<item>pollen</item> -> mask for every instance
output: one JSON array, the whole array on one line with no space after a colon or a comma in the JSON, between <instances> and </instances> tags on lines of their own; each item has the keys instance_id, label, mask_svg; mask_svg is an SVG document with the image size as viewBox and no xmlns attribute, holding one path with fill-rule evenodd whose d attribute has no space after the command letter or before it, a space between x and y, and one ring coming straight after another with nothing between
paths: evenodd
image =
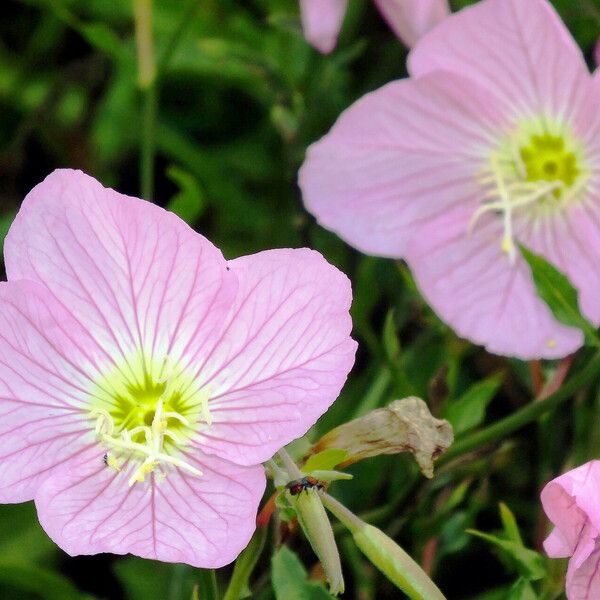
<instances>
[{"instance_id":1,"label":"pollen","mask_svg":"<svg viewBox=\"0 0 600 600\"><path fill-rule=\"evenodd\" d=\"M550 123L546 117L520 124L494 148L479 179L482 190L480 205L473 213L469 226L470 233L484 214L493 213L502 219L503 233L500 243L501 250L513 263L516 257L515 228L515 219L537 220L564 209L567 205L585 198L589 171L586 166L585 151L564 125Z\"/></svg>"},{"instance_id":2,"label":"pollen","mask_svg":"<svg viewBox=\"0 0 600 600\"><path fill-rule=\"evenodd\" d=\"M112 370L98 381L93 392L98 401L91 409L90 417L94 420L94 430L99 442L106 450L105 465L119 472L127 470L130 475L128 482L130 486L144 482L148 476L156 474L158 482L164 480L170 469L177 468L196 476L202 476L201 471L185 460L185 448L200 429L210 426L212 421L209 408L209 393L196 384L195 379L166 359L157 365L145 357L141 357L121 368Z\"/></svg>"}]
</instances>

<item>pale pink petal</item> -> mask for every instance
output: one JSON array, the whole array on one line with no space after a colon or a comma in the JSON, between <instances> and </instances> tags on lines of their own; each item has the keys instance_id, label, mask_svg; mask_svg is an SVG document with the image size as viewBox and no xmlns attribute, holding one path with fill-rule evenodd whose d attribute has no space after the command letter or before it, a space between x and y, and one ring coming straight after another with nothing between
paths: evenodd
<instances>
[{"instance_id":1,"label":"pale pink petal","mask_svg":"<svg viewBox=\"0 0 600 600\"><path fill-rule=\"evenodd\" d=\"M305 249L268 251L230 261L231 272L239 278L240 286L234 307L225 325L224 333L198 369L198 378L210 393L209 405L212 423L195 438L202 449L241 464L255 464L271 457L276 450L304 433L329 407L337 397L353 364L356 344L350 337L352 323L348 312L351 301L350 283L346 276L325 261L319 253Z\"/></svg>"},{"instance_id":2,"label":"pale pink petal","mask_svg":"<svg viewBox=\"0 0 600 600\"><path fill-rule=\"evenodd\" d=\"M545 257L568 276L571 282L578 288L580 307L585 316L596 325L600 324L600 271L597 266L600 262L600 191L587 202L576 202L565 211L539 219L524 231L520 238L525 245Z\"/></svg>"},{"instance_id":3,"label":"pale pink petal","mask_svg":"<svg viewBox=\"0 0 600 600\"><path fill-rule=\"evenodd\" d=\"M374 0L377 6L394 32L407 46L411 47L425 34L449 15L450 11L447 0Z\"/></svg>"},{"instance_id":4,"label":"pale pink petal","mask_svg":"<svg viewBox=\"0 0 600 600\"><path fill-rule=\"evenodd\" d=\"M39 484L52 468L80 451L86 444L93 445L92 425L88 413L89 389L101 363L105 358L97 345L73 318L42 285L33 282L21 281L0 284L0 502L21 502L32 498Z\"/></svg>"},{"instance_id":5,"label":"pale pink petal","mask_svg":"<svg viewBox=\"0 0 600 600\"><path fill-rule=\"evenodd\" d=\"M588 536L585 536L585 550L577 549L576 554L582 553L580 558L576 561L574 556L569 563L566 580L566 590L568 600L597 600L600 596L600 544Z\"/></svg>"},{"instance_id":6,"label":"pale pink petal","mask_svg":"<svg viewBox=\"0 0 600 600\"><path fill-rule=\"evenodd\" d=\"M506 125L497 104L483 89L455 75L440 73L419 79L394 82L362 98L342 114L329 134L310 147L299 175L299 182L307 210L316 216L320 223L363 252L393 257L402 257L417 224L458 204L476 209L481 193L477 179L492 147L497 144L498 130Z\"/></svg>"},{"instance_id":7,"label":"pale pink petal","mask_svg":"<svg viewBox=\"0 0 600 600\"><path fill-rule=\"evenodd\" d=\"M170 471L161 483L152 474L146 481L129 487L127 482L137 462L119 472L104 465L101 452L91 451L79 456L48 478L38 491L35 498L40 523L52 539L70 555L91 554L106 552L117 554L131 553L143 557L169 562L181 562L204 568L218 568L233 561L248 542L254 530L258 505L265 488L265 476L261 466L241 467L215 457L205 456L197 452L186 459L205 473L200 477L187 474L180 470Z\"/></svg>"},{"instance_id":8,"label":"pale pink petal","mask_svg":"<svg viewBox=\"0 0 600 600\"><path fill-rule=\"evenodd\" d=\"M483 0L449 17L419 41L409 56L409 70L415 77L441 69L456 72L483 85L511 112L523 115L548 111L556 118L575 110L582 85L586 84L590 75L581 52L548 0Z\"/></svg>"},{"instance_id":9,"label":"pale pink petal","mask_svg":"<svg viewBox=\"0 0 600 600\"><path fill-rule=\"evenodd\" d=\"M333 50L336 44L339 33L341 29L347 7L347 0L300 0L300 6L302 25L306 40L313 46L322 53L327 54Z\"/></svg>"},{"instance_id":10,"label":"pale pink petal","mask_svg":"<svg viewBox=\"0 0 600 600\"><path fill-rule=\"evenodd\" d=\"M545 303L538 297L527 264L517 255L513 265L499 245L503 235L501 219L489 214L480 219L469 235L468 228L472 213L468 208L462 207L448 212L419 229L410 248L407 259L420 289L430 305L458 334L486 347L492 353L515 356L525 359L562 357L582 346L583 338L581 331L563 326L554 319Z\"/></svg>"},{"instance_id":11,"label":"pale pink petal","mask_svg":"<svg viewBox=\"0 0 600 600\"><path fill-rule=\"evenodd\" d=\"M598 502L598 492L600 488L600 461L593 460L556 478L547 484L542 491L541 498L545 513L556 528L560 530L568 545L574 550L586 521L590 522L596 532L600 532L600 506Z\"/></svg>"},{"instance_id":12,"label":"pale pink petal","mask_svg":"<svg viewBox=\"0 0 600 600\"><path fill-rule=\"evenodd\" d=\"M197 353L221 322L231 303L235 290L235 280L227 273L225 262L219 250L174 215L150 203L104 188L95 180L79 171L57 170L31 191L25 200L6 239L5 260L9 280L26 278L43 282L73 314L116 361L128 361L138 356L140 349L160 360L167 354L176 359L183 351Z\"/></svg>"}]
</instances>

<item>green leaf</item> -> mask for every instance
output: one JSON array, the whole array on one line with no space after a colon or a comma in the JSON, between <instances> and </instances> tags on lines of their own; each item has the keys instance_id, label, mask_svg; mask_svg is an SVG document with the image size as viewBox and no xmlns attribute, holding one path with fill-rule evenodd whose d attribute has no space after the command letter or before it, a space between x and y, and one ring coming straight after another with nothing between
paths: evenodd
<instances>
[{"instance_id":1,"label":"green leaf","mask_svg":"<svg viewBox=\"0 0 600 600\"><path fill-rule=\"evenodd\" d=\"M328 448L309 457L302 469L305 474L316 470L331 470L346 459L349 453L344 449Z\"/></svg>"},{"instance_id":2,"label":"green leaf","mask_svg":"<svg viewBox=\"0 0 600 600\"><path fill-rule=\"evenodd\" d=\"M116 562L113 568L125 591L128 600L155 600L168 598L172 570L171 566L165 563L150 561L134 557L127 557Z\"/></svg>"},{"instance_id":3,"label":"green leaf","mask_svg":"<svg viewBox=\"0 0 600 600\"><path fill-rule=\"evenodd\" d=\"M512 541L503 539L489 534L470 529L466 532L486 541L495 547L512 563L514 567L523 577L529 581L541 580L546 574L543 557L538 553Z\"/></svg>"},{"instance_id":4,"label":"green leaf","mask_svg":"<svg viewBox=\"0 0 600 600\"><path fill-rule=\"evenodd\" d=\"M506 504L500 503L499 505L500 515L506 537L511 541L522 546L524 545L515 517Z\"/></svg>"},{"instance_id":5,"label":"green leaf","mask_svg":"<svg viewBox=\"0 0 600 600\"><path fill-rule=\"evenodd\" d=\"M383 343L387 358L390 362L394 362L398 357L400 353L400 343L396 331L396 327L394 315L394 309L388 311L385 320L383 330Z\"/></svg>"},{"instance_id":6,"label":"green leaf","mask_svg":"<svg viewBox=\"0 0 600 600\"><path fill-rule=\"evenodd\" d=\"M0 561L0 583L34 594L45 600L81 600L82 595L68 579L57 573L37 566L19 564L8 561Z\"/></svg>"},{"instance_id":7,"label":"green leaf","mask_svg":"<svg viewBox=\"0 0 600 600\"><path fill-rule=\"evenodd\" d=\"M189 224L193 225L201 215L205 207L205 203L203 194L197 179L185 170L173 165L168 168L166 173L170 179L176 183L181 190L173 196L166 208L173 212Z\"/></svg>"},{"instance_id":8,"label":"green leaf","mask_svg":"<svg viewBox=\"0 0 600 600\"><path fill-rule=\"evenodd\" d=\"M272 582L276 600L330 600L334 598L318 583L308 581L306 571L297 556L286 546L283 546L274 553L272 561Z\"/></svg>"},{"instance_id":9,"label":"green leaf","mask_svg":"<svg viewBox=\"0 0 600 600\"><path fill-rule=\"evenodd\" d=\"M524 578L519 578L515 583L510 590L507 600L537 600L537 596L530 583Z\"/></svg>"},{"instance_id":10,"label":"green leaf","mask_svg":"<svg viewBox=\"0 0 600 600\"><path fill-rule=\"evenodd\" d=\"M501 375L494 375L470 387L461 397L454 401L448 403L444 412L444 417L452 424L455 435L465 432L479 425L484 419L487 406L496 394L502 382Z\"/></svg>"},{"instance_id":11,"label":"green leaf","mask_svg":"<svg viewBox=\"0 0 600 600\"><path fill-rule=\"evenodd\" d=\"M593 325L589 323L580 311L577 291L565 275L542 257L521 246L521 253L531 268L533 279L539 295L549 307L555 318L566 325L580 329L584 332L589 343L596 345L600 344L599 338ZM548 340L548 344L552 344L553 340Z\"/></svg>"}]
</instances>

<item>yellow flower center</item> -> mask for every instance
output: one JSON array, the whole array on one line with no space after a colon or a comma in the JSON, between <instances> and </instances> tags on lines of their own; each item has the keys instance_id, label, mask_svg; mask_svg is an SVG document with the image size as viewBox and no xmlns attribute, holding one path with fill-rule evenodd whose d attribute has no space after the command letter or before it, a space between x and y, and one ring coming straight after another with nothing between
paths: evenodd
<instances>
[{"instance_id":1,"label":"yellow flower center","mask_svg":"<svg viewBox=\"0 0 600 600\"><path fill-rule=\"evenodd\" d=\"M91 394L95 400L91 409L91 416L95 421L94 428L99 441L106 448L105 465L120 471L126 462L134 461L135 466L128 485L144 481L146 476L157 471L158 481L166 477L168 469L175 467L197 476L202 474L198 469L182 458L182 451L202 425L210 425L211 419L208 405L209 395L207 391L200 388L190 376L166 359L159 365L142 356L128 363L122 368L115 367L95 384Z\"/></svg>"},{"instance_id":2,"label":"yellow flower center","mask_svg":"<svg viewBox=\"0 0 600 600\"><path fill-rule=\"evenodd\" d=\"M580 172L578 167L576 154L568 149L564 138L547 133L540 135L533 135L528 146L521 147L520 154L525 170L527 182L534 182L544 181L553 182L561 182L562 186L554 190L554 196L559 199L564 190L572 187L575 183Z\"/></svg>"},{"instance_id":3,"label":"yellow flower center","mask_svg":"<svg viewBox=\"0 0 600 600\"><path fill-rule=\"evenodd\" d=\"M563 209L566 205L585 197L589 173L583 148L565 125L551 122L546 118L540 118L523 122L492 151L480 180L484 192L480 205L471 218L469 230L473 228L482 215L488 212L496 213L502 216L504 233L501 242L501 249L514 261L516 254L513 231L513 219L516 211L528 208L528 213L536 218Z\"/></svg>"}]
</instances>

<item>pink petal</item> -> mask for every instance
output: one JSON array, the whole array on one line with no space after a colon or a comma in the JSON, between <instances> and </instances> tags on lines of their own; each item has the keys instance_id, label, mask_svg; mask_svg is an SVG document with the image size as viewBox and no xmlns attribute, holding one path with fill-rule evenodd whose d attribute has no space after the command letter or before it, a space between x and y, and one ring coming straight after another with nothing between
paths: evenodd
<instances>
[{"instance_id":1,"label":"pink petal","mask_svg":"<svg viewBox=\"0 0 600 600\"><path fill-rule=\"evenodd\" d=\"M300 0L301 19L305 38L309 43L322 53L327 54L333 50L336 44L339 33L341 29L347 7L347 0Z\"/></svg>"},{"instance_id":2,"label":"pink petal","mask_svg":"<svg viewBox=\"0 0 600 600\"><path fill-rule=\"evenodd\" d=\"M596 532L600 532L600 507L598 503L598 490L600 490L600 461L593 460L554 479L545 486L541 493L541 499L544 510L549 519L561 533L567 546L571 548L572 554L579 541L585 523L589 521Z\"/></svg>"},{"instance_id":3,"label":"pink petal","mask_svg":"<svg viewBox=\"0 0 600 600\"><path fill-rule=\"evenodd\" d=\"M597 267L600 260L600 192L597 192L592 201L575 203L566 210L538 221L520 238L522 242L536 252L544 256L566 274L579 291L580 308L590 321L600 325L600 272Z\"/></svg>"},{"instance_id":4,"label":"pink petal","mask_svg":"<svg viewBox=\"0 0 600 600\"><path fill-rule=\"evenodd\" d=\"M567 114L571 111L581 87L590 77L581 52L549 2L545 0L483 0L446 19L418 43L409 57L409 70L416 77L440 69L456 72L483 85L511 112L526 115L532 112L547 111L556 116Z\"/></svg>"},{"instance_id":5,"label":"pink petal","mask_svg":"<svg viewBox=\"0 0 600 600\"><path fill-rule=\"evenodd\" d=\"M407 46L411 47L425 34L449 15L450 11L447 0L374 0L377 6L394 32Z\"/></svg>"},{"instance_id":6,"label":"pink petal","mask_svg":"<svg viewBox=\"0 0 600 600\"><path fill-rule=\"evenodd\" d=\"M70 555L93 554L104 552L119 554L129 553L166 562L183 562L196 567L216 568L232 562L248 542L254 530L257 508L265 488L265 476L261 466L241 467L220 459L196 453L186 459L204 472L203 476L197 477L178 470L169 472L165 480L159 483L153 474L146 483L129 486L127 482L136 463L118 473L104 464L100 451L91 451L78 457L53 474L38 491L35 498L40 523L52 539Z\"/></svg>"},{"instance_id":7,"label":"pink petal","mask_svg":"<svg viewBox=\"0 0 600 600\"><path fill-rule=\"evenodd\" d=\"M600 544L588 538L585 551L585 559L579 564L572 558L569 564L566 581L566 590L568 600L597 600L600 596Z\"/></svg>"},{"instance_id":8,"label":"pink petal","mask_svg":"<svg viewBox=\"0 0 600 600\"><path fill-rule=\"evenodd\" d=\"M89 397L88 390L103 356L96 344L66 310L44 287L34 282L20 281L0 284L0 502L20 502L32 499L37 488L52 467L63 462L81 450L85 444L94 444L93 435L90 439L90 422L86 414Z\"/></svg>"},{"instance_id":9,"label":"pink petal","mask_svg":"<svg viewBox=\"0 0 600 600\"><path fill-rule=\"evenodd\" d=\"M482 89L455 75L439 73L416 80L404 80L392 83L362 98L342 114L329 134L309 148L299 176L299 182L307 210L316 216L320 224L334 231L349 243L363 252L393 257L402 257L416 225L458 204L476 209L481 192L477 183L477 177L490 150L497 143L498 131L505 124L496 102Z\"/></svg>"},{"instance_id":10,"label":"pink petal","mask_svg":"<svg viewBox=\"0 0 600 600\"><path fill-rule=\"evenodd\" d=\"M115 360L126 361L138 356L140 348L162 361L166 353L175 359L185 350L188 355L202 349L206 339L221 323L235 292L235 280L226 272L226 264L219 250L174 215L150 203L124 195L103 187L95 180L79 171L57 170L31 191L25 200L6 239L5 258L9 280L26 278L44 283Z\"/></svg>"},{"instance_id":11,"label":"pink petal","mask_svg":"<svg viewBox=\"0 0 600 600\"><path fill-rule=\"evenodd\" d=\"M305 433L336 399L353 364L356 344L350 337L352 323L348 312L351 301L350 283L346 276L325 261L319 253L305 249L293 250L283 249L263 252L229 261L231 272L239 276L240 286L233 310L225 325L224 333L198 370L199 378L211 392L209 405L213 423L196 438L202 449L241 464L255 464L271 457L276 450Z\"/></svg>"},{"instance_id":12,"label":"pink petal","mask_svg":"<svg viewBox=\"0 0 600 600\"><path fill-rule=\"evenodd\" d=\"M512 265L508 256L501 251L502 222L493 215L485 215L468 235L468 225L473 211L460 207L441 216L420 229L414 239L407 258L419 287L428 302L443 320L447 322L458 334L486 347L489 351L497 354L517 356L523 359L563 357L582 345L583 337L580 331L563 326L554 319L544 302L538 297L527 265L519 255Z\"/></svg>"}]
</instances>

